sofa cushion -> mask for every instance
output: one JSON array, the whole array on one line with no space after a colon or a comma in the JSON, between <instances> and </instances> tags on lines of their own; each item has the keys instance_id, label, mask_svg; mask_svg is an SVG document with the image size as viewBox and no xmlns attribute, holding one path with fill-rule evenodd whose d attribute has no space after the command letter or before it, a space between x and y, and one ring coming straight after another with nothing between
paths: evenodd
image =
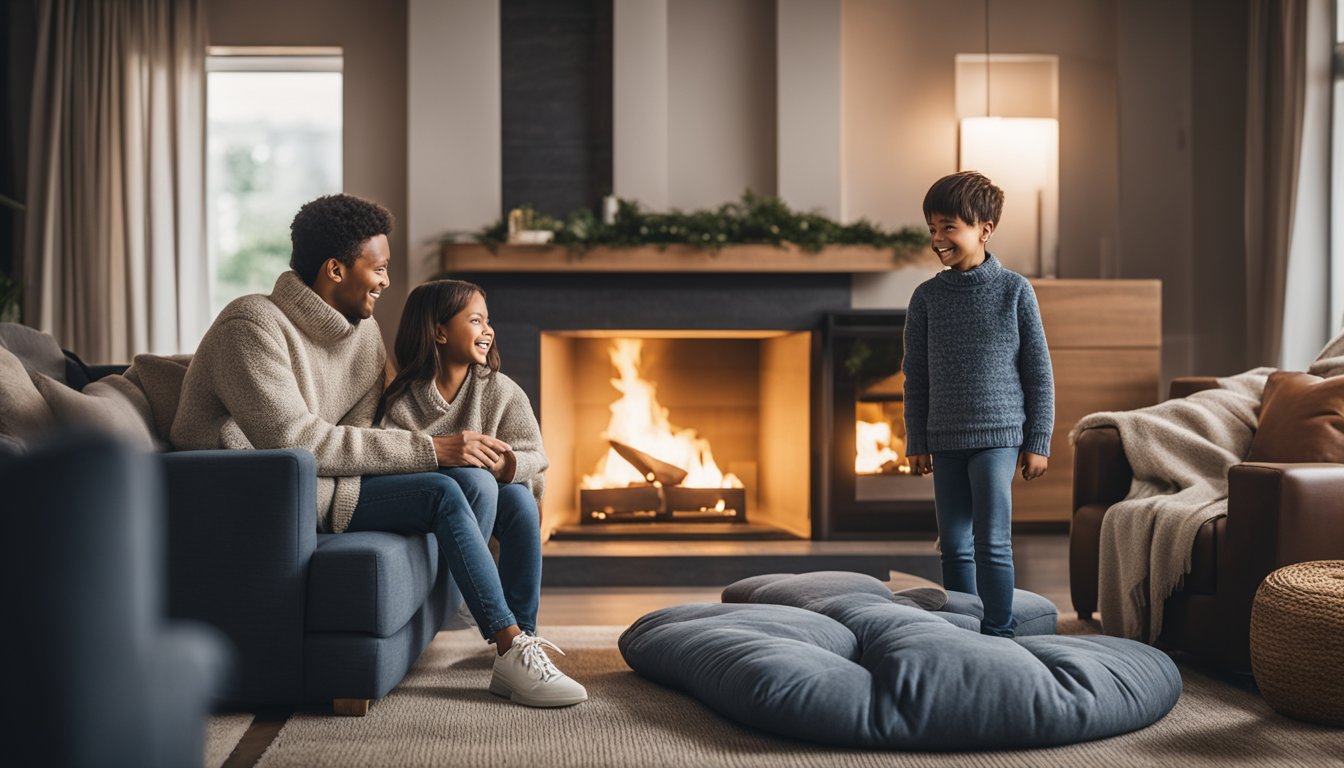
<instances>
[{"instance_id":1,"label":"sofa cushion","mask_svg":"<svg viewBox=\"0 0 1344 768\"><path fill-rule=\"evenodd\" d=\"M1305 373L1279 371L1270 375L1264 387L1259 412L1259 423L1246 460L1257 462L1309 463L1316 462L1344 463L1344 376L1325 379Z\"/></svg>"},{"instance_id":2,"label":"sofa cushion","mask_svg":"<svg viewBox=\"0 0 1344 768\"><path fill-rule=\"evenodd\" d=\"M0 347L0 434L14 438L20 442L29 440L39 435L49 427L54 418L44 399L33 383L21 360L4 347Z\"/></svg>"},{"instance_id":3,"label":"sofa cushion","mask_svg":"<svg viewBox=\"0 0 1344 768\"><path fill-rule=\"evenodd\" d=\"M156 448L148 402L139 386L120 375L111 375L89 384L81 393L44 374L33 372L31 378L50 409L57 424L85 426L121 437L140 449L152 450Z\"/></svg>"},{"instance_id":4,"label":"sofa cushion","mask_svg":"<svg viewBox=\"0 0 1344 768\"><path fill-rule=\"evenodd\" d=\"M791 577L798 589L790 594L778 588L770 595L806 605L748 604L690 604L661 609L639 619L620 637L619 650L633 670L650 680L685 691L727 718L776 735L837 746L909 750L978 750L1053 746L1113 736L1147 726L1168 713L1181 694L1181 677L1169 656L1143 643L1105 636L995 638L959 628L934 613L904 604L857 579L803 576Z\"/></svg>"},{"instance_id":5,"label":"sofa cushion","mask_svg":"<svg viewBox=\"0 0 1344 768\"><path fill-rule=\"evenodd\" d=\"M338 534L319 534L309 571L306 629L310 632L352 632L388 638L403 627L423 605L437 578L440 556L436 539L430 534L408 536L382 532L349 532Z\"/></svg>"}]
</instances>

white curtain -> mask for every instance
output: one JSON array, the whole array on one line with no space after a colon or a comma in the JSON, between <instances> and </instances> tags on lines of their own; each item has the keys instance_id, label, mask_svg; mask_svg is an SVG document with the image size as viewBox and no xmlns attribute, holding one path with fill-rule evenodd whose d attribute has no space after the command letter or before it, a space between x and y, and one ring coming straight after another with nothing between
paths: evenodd
<instances>
[{"instance_id":1,"label":"white curtain","mask_svg":"<svg viewBox=\"0 0 1344 768\"><path fill-rule=\"evenodd\" d=\"M1246 329L1248 366L1278 365L1281 354L1289 254L1302 139L1305 100L1307 4L1305 0L1251 0L1248 60L1248 86L1245 163Z\"/></svg>"},{"instance_id":2,"label":"white curtain","mask_svg":"<svg viewBox=\"0 0 1344 768\"><path fill-rule=\"evenodd\" d=\"M25 285L25 320L91 362L125 362L139 352L173 353L193 350L209 318L204 222L205 28L203 0L42 0L38 13L38 39L31 113L26 222L27 240L20 276Z\"/></svg>"}]
</instances>

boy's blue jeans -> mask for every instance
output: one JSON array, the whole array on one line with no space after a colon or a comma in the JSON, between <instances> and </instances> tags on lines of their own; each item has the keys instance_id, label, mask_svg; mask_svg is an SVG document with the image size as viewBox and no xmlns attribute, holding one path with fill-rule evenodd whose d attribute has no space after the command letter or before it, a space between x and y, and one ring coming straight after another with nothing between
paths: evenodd
<instances>
[{"instance_id":1,"label":"boy's blue jeans","mask_svg":"<svg viewBox=\"0 0 1344 768\"><path fill-rule=\"evenodd\" d=\"M1017 464L1019 447L999 447L933 453L933 469L936 512L939 531L943 582L946 589L980 595L984 606L981 633L1009 637L1013 636L1015 624L1012 614L1014 578L1011 532L1011 485Z\"/></svg>"},{"instance_id":2,"label":"boy's blue jeans","mask_svg":"<svg viewBox=\"0 0 1344 768\"><path fill-rule=\"evenodd\" d=\"M434 532L446 563L483 637L489 641L496 632L516 623L525 632L535 632L541 581L541 544L537 503L526 484L501 484L485 469L458 467L435 472L363 477L359 498L348 531L387 531L401 534ZM498 569L488 548L491 534L500 541L500 556Z\"/></svg>"}]
</instances>

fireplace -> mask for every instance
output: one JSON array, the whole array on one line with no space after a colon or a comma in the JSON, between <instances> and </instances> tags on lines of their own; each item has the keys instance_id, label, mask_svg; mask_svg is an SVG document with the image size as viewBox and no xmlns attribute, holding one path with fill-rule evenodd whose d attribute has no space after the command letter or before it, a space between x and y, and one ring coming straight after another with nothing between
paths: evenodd
<instances>
[{"instance_id":1,"label":"fireplace","mask_svg":"<svg viewBox=\"0 0 1344 768\"><path fill-rule=\"evenodd\" d=\"M614 529L656 532L676 524L683 539L688 526L715 537L764 528L804 540L932 532L932 494L928 479L899 474L900 459L878 453L870 471L858 469L858 419L899 434L899 354L901 313L874 314L849 312L850 276L844 273L766 273L596 274L489 272L453 275L484 286L506 373L519 382L537 410L550 462L542 523L546 530L591 536ZM693 433L691 452L659 441L639 442L613 420L613 407L624 395L649 386L656 402L615 407L665 421L665 434ZM875 362L849 377L843 356L855 354L859 340L877 350ZM678 474L698 472L691 457L712 456L714 480L682 481ZM620 466L611 478L595 480L614 465Z\"/></svg>"},{"instance_id":2,"label":"fireplace","mask_svg":"<svg viewBox=\"0 0 1344 768\"><path fill-rule=\"evenodd\" d=\"M818 404L821 433L828 436L825 456L818 469L824 529L835 539L877 534L927 534L935 531L932 475L918 476L910 472L905 440L902 372L904 311L871 310L829 313L822 324Z\"/></svg>"},{"instance_id":3,"label":"fireplace","mask_svg":"<svg viewBox=\"0 0 1344 768\"><path fill-rule=\"evenodd\" d=\"M660 331L619 330L541 332L541 426L552 462L545 505L547 519L564 533L573 527L626 523L748 524L806 538L811 536L810 451L811 331Z\"/></svg>"}]
</instances>

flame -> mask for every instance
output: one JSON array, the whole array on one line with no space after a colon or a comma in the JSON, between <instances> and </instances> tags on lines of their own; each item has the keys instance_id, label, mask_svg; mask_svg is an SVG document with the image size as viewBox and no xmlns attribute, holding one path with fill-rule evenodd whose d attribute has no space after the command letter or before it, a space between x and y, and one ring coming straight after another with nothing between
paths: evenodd
<instances>
[{"instance_id":1,"label":"flame","mask_svg":"<svg viewBox=\"0 0 1344 768\"><path fill-rule=\"evenodd\" d=\"M713 488L744 487L735 475L722 473L715 463L709 443L692 429L682 429L669 424L668 411L657 402L655 384L639 376L642 339L615 339L609 351L610 358L620 377L611 379L611 384L621 395L610 407L611 419L602 439L622 442L661 460L687 470L689 474L681 484L686 487ZM614 488L649 482L635 467L610 448L598 462L592 474L582 477L581 488Z\"/></svg>"},{"instance_id":2,"label":"flame","mask_svg":"<svg viewBox=\"0 0 1344 768\"><path fill-rule=\"evenodd\" d=\"M856 419L856 451L855 470L856 474L873 474L899 472L909 473L909 467L901 453L905 446L901 438L893 436L891 424L885 421L874 423Z\"/></svg>"}]
</instances>

